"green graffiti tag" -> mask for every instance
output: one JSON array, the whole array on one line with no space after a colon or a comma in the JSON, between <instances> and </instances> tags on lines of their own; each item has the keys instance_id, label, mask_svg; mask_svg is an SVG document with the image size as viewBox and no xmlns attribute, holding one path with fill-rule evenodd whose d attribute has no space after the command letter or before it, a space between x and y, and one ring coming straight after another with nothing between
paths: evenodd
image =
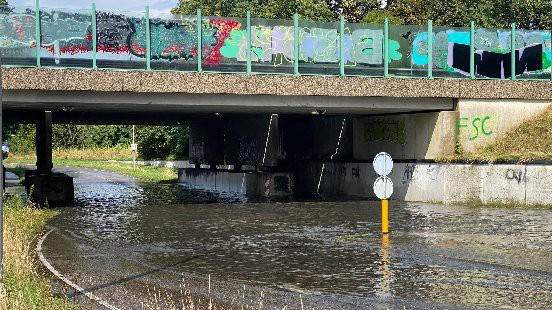
<instances>
[{"instance_id":1,"label":"green graffiti tag","mask_svg":"<svg viewBox=\"0 0 552 310\"><path fill-rule=\"evenodd\" d=\"M376 120L378 121L366 122L363 124L364 128L363 135L364 141L369 142L385 142L398 143L404 145L406 141L405 123L401 121L390 121Z\"/></svg>"},{"instance_id":2,"label":"green graffiti tag","mask_svg":"<svg viewBox=\"0 0 552 310\"><path fill-rule=\"evenodd\" d=\"M457 131L458 135L462 130L467 130L469 133L468 137L469 141L473 141L481 136L479 135L482 134L485 136L490 136L495 132L488 128L491 126L487 123L491 121L491 116L488 115L480 117L470 117L472 118L464 117L459 117L457 120Z\"/></svg>"}]
</instances>

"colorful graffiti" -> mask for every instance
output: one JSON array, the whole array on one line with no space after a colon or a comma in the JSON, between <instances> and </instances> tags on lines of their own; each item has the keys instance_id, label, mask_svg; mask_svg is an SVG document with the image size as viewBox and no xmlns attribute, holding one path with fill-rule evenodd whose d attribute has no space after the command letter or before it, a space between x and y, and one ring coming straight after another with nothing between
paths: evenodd
<instances>
[{"instance_id":1,"label":"colorful graffiti","mask_svg":"<svg viewBox=\"0 0 552 310\"><path fill-rule=\"evenodd\" d=\"M219 17L203 18L201 25L201 55L198 54L198 28L195 17L175 16L170 19L150 19L150 59L161 62L196 62L200 55L204 65L243 65L247 61L248 41L245 20ZM384 37L383 26L355 24L346 24L342 40L335 24L321 24L305 27L301 20L298 32L298 60L302 63L320 64L324 67L337 67L342 54L346 68L382 68L384 60ZM470 75L470 32L453 29L449 29L428 34L422 26L390 26L389 63L394 74L423 76L428 64L428 37L433 36L433 68L453 75L466 76ZM551 33L542 31L516 31L515 57L516 61L515 72L511 72L510 32L501 30L477 29L475 36L474 68L477 76L505 79L514 75L548 73L552 70ZM92 15L86 11L50 10L40 10L41 57L53 58L57 61L66 58L91 59L92 47ZM146 18L99 11L96 16L98 59L122 61L143 61L146 57ZM251 62L267 67L292 66L295 59L295 28L288 25L251 25ZM32 53L26 52L36 47L35 14L33 9L18 10L8 7L0 7L0 47L4 55L12 57L32 57ZM340 52L342 42L344 53Z\"/></svg>"},{"instance_id":2,"label":"colorful graffiti","mask_svg":"<svg viewBox=\"0 0 552 310\"><path fill-rule=\"evenodd\" d=\"M511 31L480 29L475 32L474 45L475 74L485 77L492 78L506 79L512 77L511 60ZM551 36L550 32L534 31L517 31L516 36L515 56L516 62L515 75L530 74L539 74L546 70L550 71L552 60ZM466 76L470 75L470 33L453 30L441 31L433 34L433 64L437 68L459 73ZM415 65L428 66L428 40L429 36L427 32L419 33L413 43L413 50L412 61Z\"/></svg>"},{"instance_id":3,"label":"colorful graffiti","mask_svg":"<svg viewBox=\"0 0 552 310\"><path fill-rule=\"evenodd\" d=\"M286 60L294 61L294 28L282 26L268 27L261 27L251 26L252 61L265 62L272 62L279 54L283 54ZM340 39L337 29L309 28L299 28L299 60L304 62L323 63L338 63L340 56ZM361 29L351 31L347 28L344 37L344 58L347 63L378 65L383 64L383 30ZM245 30L233 30L231 34L231 40L227 41L223 50L223 56L230 58L235 58L239 61L246 61L247 45L247 35ZM402 55L398 50L399 46L398 42L390 40L390 60L402 59Z\"/></svg>"}]
</instances>

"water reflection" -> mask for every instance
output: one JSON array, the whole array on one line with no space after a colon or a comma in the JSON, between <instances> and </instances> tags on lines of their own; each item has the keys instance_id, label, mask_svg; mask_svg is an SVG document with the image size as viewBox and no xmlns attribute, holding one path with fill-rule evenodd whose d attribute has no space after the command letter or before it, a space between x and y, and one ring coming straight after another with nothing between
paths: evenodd
<instances>
[{"instance_id":1,"label":"water reflection","mask_svg":"<svg viewBox=\"0 0 552 310\"><path fill-rule=\"evenodd\" d=\"M98 253L107 253L120 259L149 266L172 266L163 272L210 275L219 279L248 281L274 288L339 296L345 295L388 300L422 301L445 307L485 307L544 308L552 303L552 211L541 210L479 209L466 207L390 202L390 234L381 236L379 203L360 201L308 202L246 202L244 197L204 191L180 186L107 181L77 183L77 208L67 208L50 224L63 235L78 240L79 246L72 250L81 257ZM112 259L110 268L116 269L122 264ZM185 264L178 263L189 257Z\"/></svg>"}]
</instances>

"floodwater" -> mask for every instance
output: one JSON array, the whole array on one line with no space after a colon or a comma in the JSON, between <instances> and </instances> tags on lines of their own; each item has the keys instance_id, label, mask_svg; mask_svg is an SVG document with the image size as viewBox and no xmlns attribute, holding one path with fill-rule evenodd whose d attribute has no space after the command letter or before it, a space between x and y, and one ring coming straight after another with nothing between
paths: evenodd
<instances>
[{"instance_id":1,"label":"floodwater","mask_svg":"<svg viewBox=\"0 0 552 310\"><path fill-rule=\"evenodd\" d=\"M377 202L358 201L246 202L244 198L172 185L137 183L132 179L117 174L86 169L65 169L59 169L75 177L77 207L65 209L47 225L54 230L43 243L45 259L68 278L115 307L128 309L181 307L190 303L189 295L203 300L195 300L194 307L201 309L208 302L228 308L303 309L395 309L552 308L552 210L495 209L415 203L390 202L390 234L384 238L380 232L380 210ZM102 307L77 296L76 300L91 308Z\"/></svg>"}]
</instances>

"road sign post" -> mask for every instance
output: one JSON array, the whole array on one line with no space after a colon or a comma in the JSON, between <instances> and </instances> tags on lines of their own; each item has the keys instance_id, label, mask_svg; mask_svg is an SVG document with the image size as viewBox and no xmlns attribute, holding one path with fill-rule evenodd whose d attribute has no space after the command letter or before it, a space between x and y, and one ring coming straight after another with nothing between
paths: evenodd
<instances>
[{"instance_id":1,"label":"road sign post","mask_svg":"<svg viewBox=\"0 0 552 310\"><path fill-rule=\"evenodd\" d=\"M382 233L387 234L389 231L388 219L389 199L393 193L393 184L391 180L388 176L391 172L393 167L393 161L390 155L384 152L383 152L376 155L373 162L374 169L379 176L374 183L374 192L379 199L381 199L382 225Z\"/></svg>"}]
</instances>

